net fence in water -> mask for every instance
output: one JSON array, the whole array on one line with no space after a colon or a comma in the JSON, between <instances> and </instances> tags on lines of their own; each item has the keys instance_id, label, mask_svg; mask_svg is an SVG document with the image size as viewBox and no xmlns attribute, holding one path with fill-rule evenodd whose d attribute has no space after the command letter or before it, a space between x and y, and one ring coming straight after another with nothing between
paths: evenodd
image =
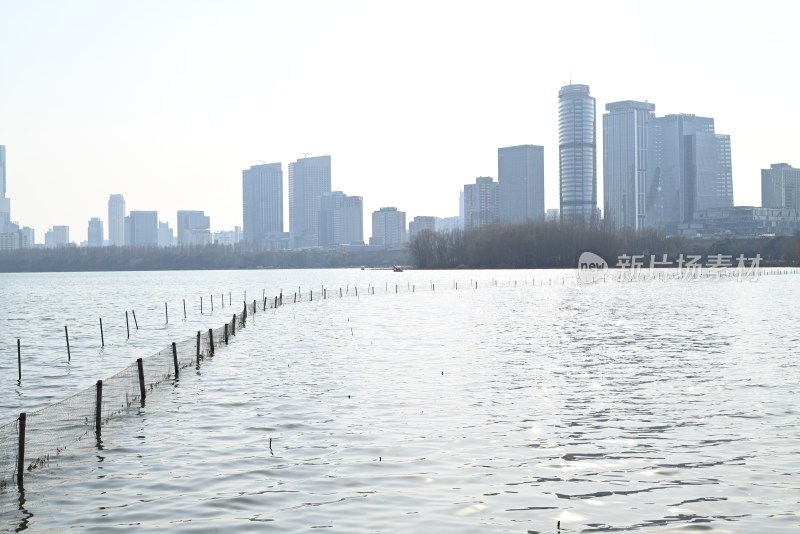
<instances>
[{"instance_id":1,"label":"net fence in water","mask_svg":"<svg viewBox=\"0 0 800 534\"><path fill-rule=\"evenodd\" d=\"M478 282L456 281L439 288L432 282L420 284L391 284L329 288L309 289L263 298L243 305L241 313L231 315L231 320L220 327L203 332L196 336L171 345L141 360L141 375L138 360L92 387L37 411L29 413L0 427L0 491L16 478L19 483L25 472L45 465L63 450L86 436L101 431L104 422L143 403L148 393L165 381L175 379L183 368L195 366L202 360L214 354L216 348L226 344L235 333L246 326L248 318L266 310L287 304L380 294L412 293L445 289L478 289ZM543 285L544 281L530 280L523 284ZM21 441L24 445L23 462L19 455ZM507 286L517 286L517 282L503 282ZM498 281L492 280L491 286L500 285Z\"/></svg>"},{"instance_id":2,"label":"net fence in water","mask_svg":"<svg viewBox=\"0 0 800 534\"><path fill-rule=\"evenodd\" d=\"M143 403L143 397L164 381L173 380L179 375L181 369L197 365L201 360L212 355L215 348L225 344L237 331L246 326L248 317L262 310L279 306L281 299L265 300L260 308L256 302L243 306L242 313L231 315L231 320L221 327L198 333L196 337L177 342L141 360L141 374L138 360L92 387L39 410L27 414L0 427L0 490L4 489L16 476L19 483L24 472L43 466L69 446L89 435L102 430L103 423L113 417ZM20 463L20 443L24 446L23 459Z\"/></svg>"}]
</instances>

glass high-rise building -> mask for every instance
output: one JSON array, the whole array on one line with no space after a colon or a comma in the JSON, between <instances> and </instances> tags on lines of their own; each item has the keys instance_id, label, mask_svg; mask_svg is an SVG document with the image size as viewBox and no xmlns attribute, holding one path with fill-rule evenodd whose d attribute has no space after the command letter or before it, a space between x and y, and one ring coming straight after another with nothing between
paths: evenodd
<instances>
[{"instance_id":1,"label":"glass high-rise building","mask_svg":"<svg viewBox=\"0 0 800 534\"><path fill-rule=\"evenodd\" d=\"M314 157L306 157L289 164L289 205L290 227L289 227L291 246L295 248L315 247L319 245L319 216L322 194L331 192L331 159L329 155Z\"/></svg>"},{"instance_id":2,"label":"glass high-rise building","mask_svg":"<svg viewBox=\"0 0 800 534\"><path fill-rule=\"evenodd\" d=\"M654 115L655 105L651 103L632 101L624 101L606 104L607 113L603 115L603 174L604 206L603 215L606 223L617 229L624 228L642 229L645 225L645 198L647 179L648 130Z\"/></svg>"},{"instance_id":3,"label":"glass high-rise building","mask_svg":"<svg viewBox=\"0 0 800 534\"><path fill-rule=\"evenodd\" d=\"M544 194L544 151L543 146L529 145L498 148L498 181L500 206L499 211L499 218L501 222L512 224L528 221L544 220L545 209Z\"/></svg>"},{"instance_id":4,"label":"glass high-rise building","mask_svg":"<svg viewBox=\"0 0 800 534\"><path fill-rule=\"evenodd\" d=\"M125 225L126 209L124 196L120 194L111 194L108 203L108 231L109 245L114 246L126 246L126 229Z\"/></svg>"},{"instance_id":5,"label":"glass high-rise building","mask_svg":"<svg viewBox=\"0 0 800 534\"><path fill-rule=\"evenodd\" d=\"M4 145L0 145L0 198L5 197L7 192L6 179L6 153Z\"/></svg>"},{"instance_id":6,"label":"glass high-rise building","mask_svg":"<svg viewBox=\"0 0 800 534\"><path fill-rule=\"evenodd\" d=\"M11 212L10 199L6 197L6 154L4 145L0 145L0 233L12 232L11 223Z\"/></svg>"},{"instance_id":7,"label":"glass high-rise building","mask_svg":"<svg viewBox=\"0 0 800 534\"><path fill-rule=\"evenodd\" d=\"M589 85L572 84L562 87L559 93L559 167L560 189L560 212L562 221L583 224L587 224L596 221L597 209L596 133L595 100L590 94Z\"/></svg>"},{"instance_id":8,"label":"glass high-rise building","mask_svg":"<svg viewBox=\"0 0 800 534\"><path fill-rule=\"evenodd\" d=\"M676 232L678 224L692 222L696 211L701 209L731 207L733 203L731 149L729 136L715 133L713 118L684 114L674 114L651 119L648 131L648 153L647 188L645 200L645 215L646 225L663 229L669 233Z\"/></svg>"},{"instance_id":9,"label":"glass high-rise building","mask_svg":"<svg viewBox=\"0 0 800 534\"><path fill-rule=\"evenodd\" d=\"M256 248L273 248L268 244L275 240L283 231L284 226L283 205L283 176L281 163L272 163L252 166L242 172L243 194L243 240L250 246Z\"/></svg>"}]
</instances>

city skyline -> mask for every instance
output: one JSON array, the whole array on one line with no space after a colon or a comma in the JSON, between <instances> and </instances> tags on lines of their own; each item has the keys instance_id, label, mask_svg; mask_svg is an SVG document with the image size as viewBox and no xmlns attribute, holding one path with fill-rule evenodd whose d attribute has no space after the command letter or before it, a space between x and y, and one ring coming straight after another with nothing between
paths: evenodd
<instances>
[{"instance_id":1,"label":"city skyline","mask_svg":"<svg viewBox=\"0 0 800 534\"><path fill-rule=\"evenodd\" d=\"M426 6L410 3L400 8L354 2L310 3L301 7L237 1L223 7L210 2L142 3L137 11L93 2L76 2L68 7L46 2L37 8L13 0L0 7L0 45L16 54L1 57L0 143L8 148L8 193L13 202L12 219L34 228L40 237L54 225L69 224L78 242L89 218L103 213L109 193L124 193L129 209L156 210L175 228L178 209L203 209L212 216L213 231L241 226L240 171L261 160L293 162L306 152L336 156L336 188L363 196L365 214L395 204L410 214L446 217L458 213L456 191L476 176L497 176L496 148L528 144L544 146L546 209L558 207L557 89L571 82L589 84L598 106L627 99L657 102L661 115L691 113L715 118L717 129L733 138L734 204L760 204L760 170L778 162L799 163L791 128L800 112L780 103L792 101L791 84L760 85L757 73L782 71L799 47L790 37L795 5L774 3L754 13L744 2L672 3L670 9L624 2L611 10L621 17L628 11L660 24L635 25L624 36L596 23L609 13L609 7L580 2L575 19L567 6L506 3L489 7L461 3ZM535 49L549 50L568 27L596 46L569 44L543 57L534 69L519 67L519 60ZM691 46L677 41L670 29L678 26L698 37ZM441 44L440 27L455 14L461 24L448 26L448 45ZM255 29L268 18L276 30L265 38ZM647 50L632 49L627 45L647 36ZM525 21L537 20L544 30L532 32ZM474 40L476 28L495 38ZM603 208L602 188L598 182L598 206ZM417 36L412 44L405 39L409 29Z\"/></svg>"}]
</instances>

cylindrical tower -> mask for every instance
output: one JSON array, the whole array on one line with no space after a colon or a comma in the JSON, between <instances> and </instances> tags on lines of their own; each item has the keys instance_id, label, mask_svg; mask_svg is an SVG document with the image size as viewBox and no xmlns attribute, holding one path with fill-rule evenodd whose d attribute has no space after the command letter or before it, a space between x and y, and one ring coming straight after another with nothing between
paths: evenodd
<instances>
[{"instance_id":1,"label":"cylindrical tower","mask_svg":"<svg viewBox=\"0 0 800 534\"><path fill-rule=\"evenodd\" d=\"M562 87L559 93L559 165L560 187L560 211L562 221L588 224L597 221L596 123L595 110L595 99L590 96L589 85L573 84Z\"/></svg>"}]
</instances>

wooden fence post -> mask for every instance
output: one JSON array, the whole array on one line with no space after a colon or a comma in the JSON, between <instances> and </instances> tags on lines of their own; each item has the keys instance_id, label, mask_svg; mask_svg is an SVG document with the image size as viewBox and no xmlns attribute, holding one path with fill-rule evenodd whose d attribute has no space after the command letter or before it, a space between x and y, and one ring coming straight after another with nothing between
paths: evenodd
<instances>
[{"instance_id":1,"label":"wooden fence post","mask_svg":"<svg viewBox=\"0 0 800 534\"><path fill-rule=\"evenodd\" d=\"M137 358L137 366L139 382L140 390L141 402L144 406L146 395L144 379L144 375L142 358Z\"/></svg>"},{"instance_id":2,"label":"wooden fence post","mask_svg":"<svg viewBox=\"0 0 800 534\"><path fill-rule=\"evenodd\" d=\"M173 358L175 373L175 378L177 379L179 375L179 369L177 353L176 343L172 341L172 348Z\"/></svg>"},{"instance_id":3,"label":"wooden fence post","mask_svg":"<svg viewBox=\"0 0 800 534\"><path fill-rule=\"evenodd\" d=\"M96 386L96 402L95 425L95 430L97 435L99 436L101 432L101 425L102 403L102 399L103 381L98 379Z\"/></svg>"},{"instance_id":4,"label":"wooden fence post","mask_svg":"<svg viewBox=\"0 0 800 534\"><path fill-rule=\"evenodd\" d=\"M68 361L71 361L71 355L69 343L68 330L67 325L63 328L65 329L65 333L66 343L68 354Z\"/></svg>"},{"instance_id":5,"label":"wooden fence post","mask_svg":"<svg viewBox=\"0 0 800 534\"><path fill-rule=\"evenodd\" d=\"M23 485L24 469L25 445L26 423L26 413L22 412L19 417L18 427L19 433L17 464L17 479L18 485L21 489Z\"/></svg>"}]
</instances>

